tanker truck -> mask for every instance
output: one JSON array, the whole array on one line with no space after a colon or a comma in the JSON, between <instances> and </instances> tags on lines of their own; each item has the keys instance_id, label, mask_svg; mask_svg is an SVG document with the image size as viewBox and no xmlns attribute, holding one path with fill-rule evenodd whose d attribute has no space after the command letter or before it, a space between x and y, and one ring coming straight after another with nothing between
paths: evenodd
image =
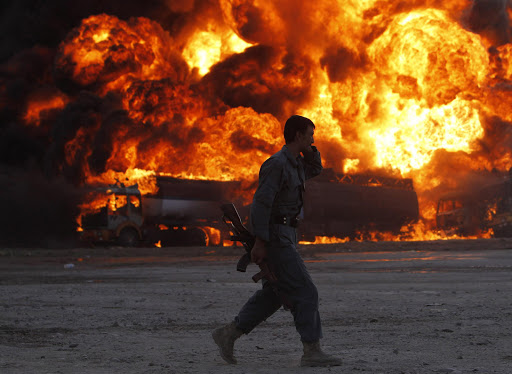
<instances>
[{"instance_id":1,"label":"tanker truck","mask_svg":"<svg viewBox=\"0 0 512 374\"><path fill-rule=\"evenodd\" d=\"M81 238L86 241L116 243L123 246L132 246L140 244L151 245L159 242L162 246L183 245L219 245L230 238L229 230L222 220L221 204L232 201L237 208L243 221L250 227L249 217L250 207L240 200L241 182L187 180L158 176L157 180L158 194L142 196L137 185L126 187L121 184L100 188L95 191L109 198L97 212L82 216L81 229ZM324 169L321 175L308 181L304 195L304 213L299 226L300 240L314 241L317 236L324 236L344 238L349 237L353 238L365 231L383 231L397 233L403 225L417 220L419 215L417 195L412 186L412 180L360 175L337 174L331 169Z\"/></svg>"},{"instance_id":2,"label":"tanker truck","mask_svg":"<svg viewBox=\"0 0 512 374\"><path fill-rule=\"evenodd\" d=\"M163 246L188 245L220 245L230 235L221 219L219 207L222 203L234 200L234 192L240 187L238 182L190 180L158 176L157 181L158 190L157 194L142 195L137 184L126 186L119 182L114 185L94 188L91 192L97 201L102 201L100 209L81 217L81 225L80 240L98 244L102 242L124 246L150 245L159 244Z\"/></svg>"}]
</instances>

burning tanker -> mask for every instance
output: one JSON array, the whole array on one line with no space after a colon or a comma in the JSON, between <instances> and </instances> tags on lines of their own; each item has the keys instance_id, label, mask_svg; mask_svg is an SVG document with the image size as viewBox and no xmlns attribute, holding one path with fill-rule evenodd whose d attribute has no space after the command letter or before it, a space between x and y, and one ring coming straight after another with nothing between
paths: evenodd
<instances>
[{"instance_id":1,"label":"burning tanker","mask_svg":"<svg viewBox=\"0 0 512 374\"><path fill-rule=\"evenodd\" d=\"M510 2L503 0L469 2L465 0L396 2L371 0L354 2L324 1L311 2L235 0L173 2L160 0L140 7L139 2L110 0L98 5L72 5L60 0L58 9L32 0L5 7L6 19L14 20L2 26L5 35L13 35L4 41L0 98L3 179L30 184L32 174L43 175L48 184L57 180L81 193L82 186L114 184L118 179L127 184L138 183L142 195L157 194L156 175L184 179L240 183L238 195L249 201L261 163L282 146L282 125L288 116L295 113L311 118L317 126L315 139L326 166L339 175L372 175L379 178L412 179L418 197L421 222L412 229L412 239L436 238L432 231L439 197L448 190L479 189L496 178L491 169L506 171L512 166L511 111L512 45L510 41ZM77 204L75 193L68 203L88 214L99 206L93 202ZM19 209L14 209L8 221L24 221ZM56 214L49 209L39 209L41 218ZM67 221L73 209L67 210L62 219Z\"/></svg>"}]
</instances>

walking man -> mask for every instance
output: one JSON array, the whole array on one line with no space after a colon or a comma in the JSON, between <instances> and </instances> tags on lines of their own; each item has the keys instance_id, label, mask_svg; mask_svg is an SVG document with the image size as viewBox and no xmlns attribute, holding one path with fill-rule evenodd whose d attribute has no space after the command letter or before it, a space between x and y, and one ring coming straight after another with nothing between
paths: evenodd
<instances>
[{"instance_id":1,"label":"walking man","mask_svg":"<svg viewBox=\"0 0 512 374\"><path fill-rule=\"evenodd\" d=\"M259 184L254 196L251 211L251 222L256 241L251 253L251 258L254 263L259 264L266 260L277 278L277 288L264 281L262 289L257 291L246 303L232 322L213 331L212 335L215 342L219 347L221 356L226 362L233 364L237 362L233 354L234 343L239 337L252 331L256 326L276 312L283 304L290 309L304 348L304 353L301 360L301 366L337 366L341 364L340 360L323 352L320 347L319 340L322 336L321 320L318 310L318 292L297 249L297 223L303 213L303 194L306 180L320 174L322 167L320 154L313 144L315 126L310 119L293 114L286 122L284 130L285 144L282 149L264 162L259 172Z\"/></svg>"}]
</instances>

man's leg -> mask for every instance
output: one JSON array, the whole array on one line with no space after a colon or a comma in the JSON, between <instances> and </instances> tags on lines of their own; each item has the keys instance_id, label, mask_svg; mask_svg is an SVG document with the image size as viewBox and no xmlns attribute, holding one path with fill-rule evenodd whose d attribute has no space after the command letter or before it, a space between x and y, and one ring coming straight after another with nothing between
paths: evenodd
<instances>
[{"instance_id":1,"label":"man's leg","mask_svg":"<svg viewBox=\"0 0 512 374\"><path fill-rule=\"evenodd\" d=\"M218 345L221 357L227 362L231 364L236 364L237 362L233 354L234 346L235 341L243 334L247 334L255 328L260 323L268 318L280 308L281 304L280 300L268 283L265 283L262 289L257 291L246 303L242 308L233 322L223 327L216 329L212 334L214 341Z\"/></svg>"},{"instance_id":2,"label":"man's leg","mask_svg":"<svg viewBox=\"0 0 512 374\"><path fill-rule=\"evenodd\" d=\"M247 334L251 331L258 325L276 312L282 305L281 299L272 288L268 282L265 282L261 290L256 291L249 299L240 311L238 315L235 319L238 328Z\"/></svg>"},{"instance_id":3,"label":"man's leg","mask_svg":"<svg viewBox=\"0 0 512 374\"><path fill-rule=\"evenodd\" d=\"M291 311L293 315L296 328L301 337L301 340L304 346L304 354L301 360L301 366L337 366L341 365L341 361L335 357L326 354L321 350L319 340L322 336L321 322L318 307L318 292L299 254L295 252L295 255L289 255L280 262L278 269L278 275L281 291L288 300L292 307Z\"/></svg>"},{"instance_id":4,"label":"man's leg","mask_svg":"<svg viewBox=\"0 0 512 374\"><path fill-rule=\"evenodd\" d=\"M319 302L318 292L316 287L306 268L304 263L299 254L295 252L293 256L283 260L278 266L278 277L280 286L280 290L291 306L291 310L297 331L300 335L302 341L318 341L322 336L322 331L320 315L318 310Z\"/></svg>"}]
</instances>

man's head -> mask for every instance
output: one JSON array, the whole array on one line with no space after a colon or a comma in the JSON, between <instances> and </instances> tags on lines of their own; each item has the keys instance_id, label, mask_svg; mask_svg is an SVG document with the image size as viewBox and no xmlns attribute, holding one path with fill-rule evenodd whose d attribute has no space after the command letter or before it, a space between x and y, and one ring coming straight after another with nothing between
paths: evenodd
<instances>
[{"instance_id":1,"label":"man's head","mask_svg":"<svg viewBox=\"0 0 512 374\"><path fill-rule=\"evenodd\" d=\"M285 122L284 133L285 141L287 145L297 142L299 143L300 152L304 150L302 148L310 147L314 140L313 136L315 127L314 123L308 118L297 115L293 115Z\"/></svg>"}]
</instances>

